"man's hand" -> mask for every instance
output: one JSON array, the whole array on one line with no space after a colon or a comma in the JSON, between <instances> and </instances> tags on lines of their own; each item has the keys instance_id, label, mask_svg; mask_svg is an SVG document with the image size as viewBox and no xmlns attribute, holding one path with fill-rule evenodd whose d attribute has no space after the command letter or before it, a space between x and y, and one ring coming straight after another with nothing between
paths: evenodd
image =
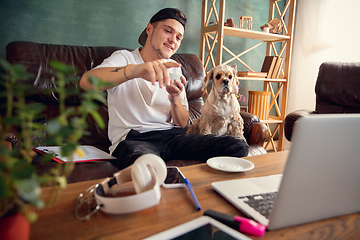
<instances>
[{"instance_id":1,"label":"man's hand","mask_svg":"<svg viewBox=\"0 0 360 240\"><path fill-rule=\"evenodd\" d=\"M180 81L178 80L171 80L172 83L166 87L166 89L169 94L168 98L171 103L171 115L175 124L176 125L185 128L187 125L189 117L189 112L183 107L181 102L179 96L182 91L184 91L184 86L186 82L185 76L181 76Z\"/></svg>"},{"instance_id":2,"label":"man's hand","mask_svg":"<svg viewBox=\"0 0 360 240\"><path fill-rule=\"evenodd\" d=\"M181 64L173 62L163 62L163 60L155 60L155 61L143 63L143 64L136 65L132 64L128 65L126 69L126 75L130 78L142 78L146 80L151 82L154 86L156 81L157 82L159 83L159 87L162 88L164 84L167 86L171 85L172 83L169 75L168 68L176 67L180 67L182 65Z\"/></svg>"},{"instance_id":3,"label":"man's hand","mask_svg":"<svg viewBox=\"0 0 360 240\"><path fill-rule=\"evenodd\" d=\"M184 90L184 86L186 82L186 80L184 76L181 76L181 81L177 80L171 80L171 84L169 85L167 85L166 89L169 94L169 100L172 104L173 103L177 100L178 100L178 97L183 90Z\"/></svg>"}]
</instances>

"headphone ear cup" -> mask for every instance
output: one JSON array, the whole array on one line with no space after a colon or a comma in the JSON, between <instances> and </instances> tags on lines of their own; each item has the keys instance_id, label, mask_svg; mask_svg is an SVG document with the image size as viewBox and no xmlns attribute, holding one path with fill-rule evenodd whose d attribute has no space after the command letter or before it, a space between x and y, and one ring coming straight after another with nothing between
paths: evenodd
<instances>
[{"instance_id":1,"label":"headphone ear cup","mask_svg":"<svg viewBox=\"0 0 360 240\"><path fill-rule=\"evenodd\" d=\"M141 163L145 165L150 165L155 170L158 180L159 185L161 185L164 181L166 177L167 173L166 165L164 161L158 156L153 154L146 154L141 156L135 161L134 165L138 163Z\"/></svg>"},{"instance_id":2,"label":"headphone ear cup","mask_svg":"<svg viewBox=\"0 0 360 240\"><path fill-rule=\"evenodd\" d=\"M146 191L150 189L154 186L153 181L154 181L151 174L149 168L148 170L148 166L142 163L135 163L132 165L131 172L131 176L135 190L136 193L140 193Z\"/></svg>"}]
</instances>

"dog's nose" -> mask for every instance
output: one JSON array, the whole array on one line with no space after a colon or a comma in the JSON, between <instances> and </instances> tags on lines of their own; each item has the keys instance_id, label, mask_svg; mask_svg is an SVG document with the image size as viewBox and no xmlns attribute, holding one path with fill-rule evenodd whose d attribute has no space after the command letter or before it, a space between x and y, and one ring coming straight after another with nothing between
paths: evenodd
<instances>
[{"instance_id":1,"label":"dog's nose","mask_svg":"<svg viewBox=\"0 0 360 240\"><path fill-rule=\"evenodd\" d=\"M222 80L222 82L225 86L226 85L230 82L227 80Z\"/></svg>"}]
</instances>

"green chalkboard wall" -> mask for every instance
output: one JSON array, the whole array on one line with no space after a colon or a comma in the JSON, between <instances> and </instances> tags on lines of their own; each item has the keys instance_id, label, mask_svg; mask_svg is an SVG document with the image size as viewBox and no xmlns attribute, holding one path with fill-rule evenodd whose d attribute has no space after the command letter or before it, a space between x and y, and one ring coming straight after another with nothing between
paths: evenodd
<instances>
[{"instance_id":1,"label":"green chalkboard wall","mask_svg":"<svg viewBox=\"0 0 360 240\"><path fill-rule=\"evenodd\" d=\"M8 43L16 40L56 44L62 44L92 46L119 46L133 49L139 47L137 40L139 35L145 27L152 15L160 9L166 7L173 7L178 8L184 12L188 19L188 24L183 42L178 52L183 53L191 53L199 55L201 14L202 0L0 0L0 57L5 59L5 48ZM269 0L227 0L225 18L233 18L238 25L240 16L253 16L253 29L257 30L268 21ZM244 55L243 59L255 70L260 70L265 52L265 45ZM258 43L251 40L242 40L232 37L226 37L225 42L232 50L237 49L241 50ZM262 83L256 83L244 82L242 94L247 95L247 89L262 88ZM239 66L240 71L243 67L235 63Z\"/></svg>"}]
</instances>

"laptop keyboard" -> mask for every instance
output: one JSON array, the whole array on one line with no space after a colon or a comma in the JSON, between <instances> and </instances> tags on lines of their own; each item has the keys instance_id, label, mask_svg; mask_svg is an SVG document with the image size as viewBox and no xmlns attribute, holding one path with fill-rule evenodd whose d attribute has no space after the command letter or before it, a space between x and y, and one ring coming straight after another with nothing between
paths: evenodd
<instances>
[{"instance_id":1,"label":"laptop keyboard","mask_svg":"<svg viewBox=\"0 0 360 240\"><path fill-rule=\"evenodd\" d=\"M244 202L257 211L262 215L267 218L269 217L272 207L276 197L276 192L269 192L271 193L257 194L249 196L243 196L238 198L242 200L244 201Z\"/></svg>"}]
</instances>

